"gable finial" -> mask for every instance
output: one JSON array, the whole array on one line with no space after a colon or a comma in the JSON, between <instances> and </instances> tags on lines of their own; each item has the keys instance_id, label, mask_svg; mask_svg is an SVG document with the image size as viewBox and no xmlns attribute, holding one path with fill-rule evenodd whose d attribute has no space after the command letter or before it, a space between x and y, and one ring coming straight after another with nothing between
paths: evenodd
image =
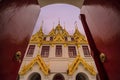
<instances>
[{"instance_id":1,"label":"gable finial","mask_svg":"<svg viewBox=\"0 0 120 80\"><path fill-rule=\"evenodd\" d=\"M54 25L55 23L53 21L53 28L54 30Z\"/></svg>"},{"instance_id":2,"label":"gable finial","mask_svg":"<svg viewBox=\"0 0 120 80\"><path fill-rule=\"evenodd\" d=\"M44 22L42 19L42 27Z\"/></svg>"},{"instance_id":3,"label":"gable finial","mask_svg":"<svg viewBox=\"0 0 120 80\"><path fill-rule=\"evenodd\" d=\"M41 28L42 30L43 26L44 21L42 19L40 28Z\"/></svg>"},{"instance_id":4,"label":"gable finial","mask_svg":"<svg viewBox=\"0 0 120 80\"><path fill-rule=\"evenodd\" d=\"M58 18L58 24L60 24L60 18Z\"/></svg>"},{"instance_id":5,"label":"gable finial","mask_svg":"<svg viewBox=\"0 0 120 80\"><path fill-rule=\"evenodd\" d=\"M43 30L43 25L44 21L42 19L41 24L39 32L42 32Z\"/></svg>"},{"instance_id":6,"label":"gable finial","mask_svg":"<svg viewBox=\"0 0 120 80\"><path fill-rule=\"evenodd\" d=\"M64 30L65 28L65 21L64 23Z\"/></svg>"},{"instance_id":7,"label":"gable finial","mask_svg":"<svg viewBox=\"0 0 120 80\"><path fill-rule=\"evenodd\" d=\"M78 29L77 22L76 20L74 24L75 26L75 30Z\"/></svg>"}]
</instances>

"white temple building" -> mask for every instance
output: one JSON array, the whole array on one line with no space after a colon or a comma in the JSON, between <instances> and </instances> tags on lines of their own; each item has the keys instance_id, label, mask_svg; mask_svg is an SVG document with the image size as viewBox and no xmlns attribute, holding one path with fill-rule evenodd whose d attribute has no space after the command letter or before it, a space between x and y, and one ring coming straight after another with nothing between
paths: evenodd
<instances>
[{"instance_id":1,"label":"white temple building","mask_svg":"<svg viewBox=\"0 0 120 80\"><path fill-rule=\"evenodd\" d=\"M96 80L96 76L98 73L93 59L91 55L91 51L89 47L89 45L85 36L80 33L77 27L77 25L75 25L75 30L74 34L70 35L66 30L66 29L62 27L60 23L58 23L58 25L50 31L47 35L43 33L42 26L44 25L41 25L40 30L32 36L28 46L23 60L19 71L20 79L21 80Z\"/></svg>"}]
</instances>

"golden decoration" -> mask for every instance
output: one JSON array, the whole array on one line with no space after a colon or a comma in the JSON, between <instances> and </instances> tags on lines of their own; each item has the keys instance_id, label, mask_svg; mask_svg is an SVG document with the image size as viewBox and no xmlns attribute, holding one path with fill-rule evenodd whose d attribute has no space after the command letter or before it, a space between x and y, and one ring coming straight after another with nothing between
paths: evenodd
<instances>
[{"instance_id":1,"label":"golden decoration","mask_svg":"<svg viewBox=\"0 0 120 80\"><path fill-rule=\"evenodd\" d=\"M79 47L80 44L88 44L87 40L85 39L84 35L82 35L79 31L77 27L73 35L69 35L69 34L64 27L64 30L60 24L58 24L54 30L54 28L50 31L48 35L45 35L42 30L42 26L39 31L31 37L30 43L35 44L53 44L51 45L58 43L59 45L59 43L68 45L75 44ZM53 37L53 40L52 41L48 40L50 41L46 40L43 40L44 35L45 36L51 38L49 37ZM74 40L72 41L66 41L65 38L65 37L69 38L67 37L72 38L73 36Z\"/></svg>"},{"instance_id":2,"label":"golden decoration","mask_svg":"<svg viewBox=\"0 0 120 80\"><path fill-rule=\"evenodd\" d=\"M21 60L21 51L17 51L15 55L16 62L17 60L20 64Z\"/></svg>"},{"instance_id":3,"label":"golden decoration","mask_svg":"<svg viewBox=\"0 0 120 80\"><path fill-rule=\"evenodd\" d=\"M103 52L102 54L101 52L100 57L101 62L105 62L106 58L105 54Z\"/></svg>"},{"instance_id":4,"label":"golden decoration","mask_svg":"<svg viewBox=\"0 0 120 80\"><path fill-rule=\"evenodd\" d=\"M41 57L42 56L38 55L28 64L23 66L19 73L20 75L24 75L24 74L28 72L26 71L28 71L33 67L35 63L37 63L44 74L47 75L49 74L49 68L45 63Z\"/></svg>"},{"instance_id":5,"label":"golden decoration","mask_svg":"<svg viewBox=\"0 0 120 80\"><path fill-rule=\"evenodd\" d=\"M38 44L39 48L42 45L47 44L52 46L53 48L54 44L64 44L65 48L68 45L72 45L77 44L75 45L79 48L81 44L88 44L88 43L85 37L79 32L78 28L77 27L73 35L71 35L64 29L62 27L59 23L54 30L54 28L53 28L48 35L45 35L42 30L42 26L40 29L40 30L31 37L30 44ZM37 63L42 71L45 75L48 75L50 70L49 69L49 68L45 63L41 57L40 55L36 55L38 56L36 57L28 64L23 66L19 73L21 75L23 75L32 68L35 63ZM68 66L68 75L72 75L78 67L78 66L81 62L86 70L87 69L92 75L96 75L96 73L94 67L90 65L79 55L75 58L75 59L72 64ZM65 38L65 37L74 38L74 40L72 41L68 41L70 40L66 41ZM53 37L53 40L43 40L44 36L47 38L48 36L48 38Z\"/></svg>"},{"instance_id":6,"label":"golden decoration","mask_svg":"<svg viewBox=\"0 0 120 80\"><path fill-rule=\"evenodd\" d=\"M83 64L84 68L88 70L92 75L96 75L96 72L93 66L89 65L79 54L75 59L71 65L68 65L68 72L67 70L68 74L68 75L72 75L75 71L76 69L77 71L78 66L80 63Z\"/></svg>"}]
</instances>

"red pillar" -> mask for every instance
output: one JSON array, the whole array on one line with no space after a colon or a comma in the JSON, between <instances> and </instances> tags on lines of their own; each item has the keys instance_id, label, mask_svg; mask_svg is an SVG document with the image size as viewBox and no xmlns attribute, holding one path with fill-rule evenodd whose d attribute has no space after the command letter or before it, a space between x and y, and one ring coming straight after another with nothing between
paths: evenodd
<instances>
[{"instance_id":1,"label":"red pillar","mask_svg":"<svg viewBox=\"0 0 120 80\"><path fill-rule=\"evenodd\" d=\"M81 21L83 25L83 27L85 31L87 37L90 47L93 52L93 56L95 63L97 67L98 72L101 80L109 80L109 79L105 70L101 61L99 57L100 56L100 52L97 48L95 44L94 40L88 27L85 16L84 14L80 14Z\"/></svg>"}]
</instances>

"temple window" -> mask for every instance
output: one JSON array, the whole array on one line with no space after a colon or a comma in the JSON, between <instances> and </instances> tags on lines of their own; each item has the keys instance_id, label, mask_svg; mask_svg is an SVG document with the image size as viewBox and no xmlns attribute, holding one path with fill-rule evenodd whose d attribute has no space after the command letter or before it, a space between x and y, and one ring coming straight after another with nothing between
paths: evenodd
<instances>
[{"instance_id":1,"label":"temple window","mask_svg":"<svg viewBox=\"0 0 120 80\"><path fill-rule=\"evenodd\" d=\"M75 46L68 46L68 51L69 57L72 57L70 58L75 57L76 57L77 53L76 55L76 50Z\"/></svg>"},{"instance_id":2,"label":"temple window","mask_svg":"<svg viewBox=\"0 0 120 80\"><path fill-rule=\"evenodd\" d=\"M44 37L43 40L46 41L46 37Z\"/></svg>"},{"instance_id":3,"label":"temple window","mask_svg":"<svg viewBox=\"0 0 120 80\"><path fill-rule=\"evenodd\" d=\"M28 52L27 50L27 55L26 56L28 57L32 57L34 52L35 46L36 45L29 45Z\"/></svg>"},{"instance_id":4,"label":"temple window","mask_svg":"<svg viewBox=\"0 0 120 80\"><path fill-rule=\"evenodd\" d=\"M89 46L82 46L85 58L86 57L90 57L90 53L88 47Z\"/></svg>"},{"instance_id":5,"label":"temple window","mask_svg":"<svg viewBox=\"0 0 120 80\"><path fill-rule=\"evenodd\" d=\"M50 41L53 41L53 37L50 37Z\"/></svg>"},{"instance_id":6,"label":"temple window","mask_svg":"<svg viewBox=\"0 0 120 80\"><path fill-rule=\"evenodd\" d=\"M67 37L64 37L66 42L67 41L68 41Z\"/></svg>"},{"instance_id":7,"label":"temple window","mask_svg":"<svg viewBox=\"0 0 120 80\"><path fill-rule=\"evenodd\" d=\"M49 50L50 46L42 46L41 56L44 57L48 57L49 55Z\"/></svg>"},{"instance_id":8,"label":"temple window","mask_svg":"<svg viewBox=\"0 0 120 80\"><path fill-rule=\"evenodd\" d=\"M71 41L74 41L74 39L75 38L71 37Z\"/></svg>"},{"instance_id":9,"label":"temple window","mask_svg":"<svg viewBox=\"0 0 120 80\"><path fill-rule=\"evenodd\" d=\"M56 57L61 57L62 55L62 46L60 45L56 45Z\"/></svg>"}]
</instances>

